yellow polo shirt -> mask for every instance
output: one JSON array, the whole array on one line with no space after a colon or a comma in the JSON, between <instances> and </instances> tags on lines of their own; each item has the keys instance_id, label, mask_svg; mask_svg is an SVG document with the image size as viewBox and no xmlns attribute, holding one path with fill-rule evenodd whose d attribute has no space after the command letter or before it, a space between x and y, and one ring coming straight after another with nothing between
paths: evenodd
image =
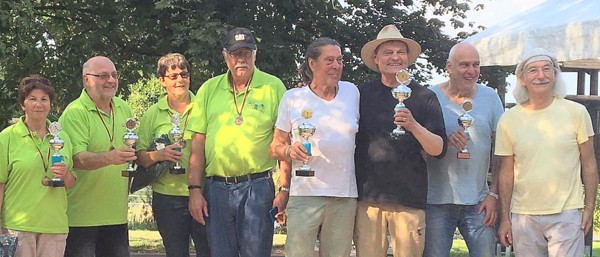
<instances>
[{"instance_id":1,"label":"yellow polo shirt","mask_svg":"<svg viewBox=\"0 0 600 257\"><path fill-rule=\"evenodd\" d=\"M79 227L126 224L127 220L128 200L128 178L121 176L121 172L127 168L127 164L111 165L94 170L75 170L78 175L77 184L67 192L68 198L68 209L69 225ZM125 123L128 118L133 117L132 111L128 104L118 97L114 97L112 101L114 113L114 119L108 114L98 110L84 89L79 98L70 103L66 108L59 120L64 130L70 137L73 144L73 156L83 151L96 152L107 152L111 146L109 133L115 137L112 144L115 148L124 147L123 137L126 133ZM106 128L99 116L100 115L104 121ZM114 121L114 133L112 130Z\"/></svg>"},{"instance_id":2,"label":"yellow polo shirt","mask_svg":"<svg viewBox=\"0 0 600 257\"><path fill-rule=\"evenodd\" d=\"M269 156L269 146L273 138L273 131L278 112L278 105L286 89L281 80L274 76L263 72L255 68L245 105L242 110L243 123L237 126L235 121L238 116L233 98L233 92L228 80L228 73L212 78L204 83L199 89L195 100L197 107L193 110L189 129L197 133L206 134L205 154L206 158L206 176L236 176L260 172L276 167L276 161ZM244 99L245 90L236 95L239 110Z\"/></svg>"},{"instance_id":3,"label":"yellow polo shirt","mask_svg":"<svg viewBox=\"0 0 600 257\"><path fill-rule=\"evenodd\" d=\"M137 150L147 150L154 140L164 134L168 135L173 126L171 122L171 115L176 113L180 115L181 119L179 127L183 132L183 137L186 143L186 147L181 149L183 155L178 164L187 170L185 174L174 175L169 173L163 174L152 186L152 190L165 195L184 196L189 196L188 184L189 164L189 160L191 149L191 140L193 132L188 129L190 122L189 116L192 110L194 105L193 101L195 97L193 93L189 92L192 102L186 108L182 115L168 106L167 97L166 93L159 98L157 103L149 107L141 119L140 126L138 132L139 140L137 146Z\"/></svg>"},{"instance_id":4,"label":"yellow polo shirt","mask_svg":"<svg viewBox=\"0 0 600 257\"><path fill-rule=\"evenodd\" d=\"M67 195L64 187L49 187L42 185L42 179L46 176L52 179L53 175L50 169L51 161L51 156L55 151L51 149L49 141L53 136L48 134L42 139L35 132L30 136L22 117L17 123L6 128L0 134L0 173L0 183L5 184L4 201L2 205L2 227L14 230L41 233L68 233L67 212ZM59 152L63 157L63 161L71 171L72 165L71 142L68 135L63 131L57 135L64 140L64 146ZM49 168L44 171L44 162ZM43 157L39 156L41 152Z\"/></svg>"}]
</instances>

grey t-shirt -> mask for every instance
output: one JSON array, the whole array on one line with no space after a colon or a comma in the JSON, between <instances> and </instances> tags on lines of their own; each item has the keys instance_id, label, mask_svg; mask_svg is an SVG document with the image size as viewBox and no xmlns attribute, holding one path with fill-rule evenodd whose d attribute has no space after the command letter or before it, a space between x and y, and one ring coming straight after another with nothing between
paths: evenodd
<instances>
[{"instance_id":1,"label":"grey t-shirt","mask_svg":"<svg viewBox=\"0 0 600 257\"><path fill-rule=\"evenodd\" d=\"M467 148L470 153L470 159L458 159L457 154L459 150L448 144L447 154L442 158L428 158L427 162L428 176L428 187L427 204L448 204L475 205L485 197L488 191L487 180L487 173L489 169L491 153L492 135L496 130L497 123L504 110L498 95L492 88L478 84L476 94L472 100L474 108L469 114L474 117L474 124L468 129L470 136ZM457 118L464 113L460 105L452 102L444 95L439 84L429 88L435 93L442 108L447 136L460 128Z\"/></svg>"}]
</instances>

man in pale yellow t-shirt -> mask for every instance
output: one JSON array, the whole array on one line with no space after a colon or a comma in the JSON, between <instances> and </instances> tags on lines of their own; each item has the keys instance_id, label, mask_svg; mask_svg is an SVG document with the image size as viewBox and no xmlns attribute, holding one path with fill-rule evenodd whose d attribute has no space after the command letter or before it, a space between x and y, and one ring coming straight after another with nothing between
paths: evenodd
<instances>
[{"instance_id":1,"label":"man in pale yellow t-shirt","mask_svg":"<svg viewBox=\"0 0 600 257\"><path fill-rule=\"evenodd\" d=\"M500 157L499 182L501 209L501 221L498 233L500 241L506 246L513 244L516 256L536 257L541 256L583 256L584 234L591 228L598 180L593 145L594 133L589 115L583 105L564 99L565 87L555 55L543 49L534 49L524 55L515 72L518 79L517 86L514 92L518 105L504 113L499 122L496 137L495 154Z\"/></svg>"}]
</instances>

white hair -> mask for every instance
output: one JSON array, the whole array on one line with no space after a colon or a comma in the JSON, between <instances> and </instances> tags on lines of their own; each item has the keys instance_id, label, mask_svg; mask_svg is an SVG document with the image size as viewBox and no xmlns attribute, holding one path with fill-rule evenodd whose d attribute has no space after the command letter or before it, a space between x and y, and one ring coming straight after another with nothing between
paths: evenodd
<instances>
[{"instance_id":1,"label":"white hair","mask_svg":"<svg viewBox=\"0 0 600 257\"><path fill-rule=\"evenodd\" d=\"M555 81L553 87L554 98L563 99L566 95L566 84L563 78L556 56L552 53L544 49L540 48L537 48L525 53L524 54L521 59L516 68L515 73L517 80L515 89L513 91L513 95L519 105L529 99L528 91L524 84L520 81L525 79L525 70L527 65L533 62L540 61L547 61L551 63L554 71L555 77Z\"/></svg>"}]
</instances>

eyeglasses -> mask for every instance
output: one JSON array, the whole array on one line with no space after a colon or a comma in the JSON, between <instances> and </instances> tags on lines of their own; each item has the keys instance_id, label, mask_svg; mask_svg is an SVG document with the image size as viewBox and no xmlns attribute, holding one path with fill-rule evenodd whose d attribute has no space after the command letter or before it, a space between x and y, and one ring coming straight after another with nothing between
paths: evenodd
<instances>
[{"instance_id":1,"label":"eyeglasses","mask_svg":"<svg viewBox=\"0 0 600 257\"><path fill-rule=\"evenodd\" d=\"M543 66L545 67L537 68L533 67L526 70L527 74L530 75L538 75L541 70L544 75L548 75L554 72L554 68L553 68L549 66Z\"/></svg>"},{"instance_id":2,"label":"eyeglasses","mask_svg":"<svg viewBox=\"0 0 600 257\"><path fill-rule=\"evenodd\" d=\"M36 76L32 77L28 77L23 79L21 83L21 84L25 85L32 84L40 83L44 85L49 86L51 85L50 81L48 79L41 77Z\"/></svg>"},{"instance_id":3,"label":"eyeglasses","mask_svg":"<svg viewBox=\"0 0 600 257\"><path fill-rule=\"evenodd\" d=\"M181 76L182 79L186 79L189 78L190 74L190 73L186 71L183 71L179 73L173 73L163 76L175 81L178 77L179 76Z\"/></svg>"},{"instance_id":4,"label":"eyeglasses","mask_svg":"<svg viewBox=\"0 0 600 257\"><path fill-rule=\"evenodd\" d=\"M96 77L101 79L102 80L108 80L111 76L116 80L120 79L119 78L119 74L115 72L111 74L107 73L96 74L88 73L84 74Z\"/></svg>"},{"instance_id":5,"label":"eyeglasses","mask_svg":"<svg viewBox=\"0 0 600 257\"><path fill-rule=\"evenodd\" d=\"M253 51L251 50L238 50L240 51L229 52L228 54L229 56L235 58L233 59L238 59L242 58L244 59L248 58L252 55Z\"/></svg>"}]
</instances>

